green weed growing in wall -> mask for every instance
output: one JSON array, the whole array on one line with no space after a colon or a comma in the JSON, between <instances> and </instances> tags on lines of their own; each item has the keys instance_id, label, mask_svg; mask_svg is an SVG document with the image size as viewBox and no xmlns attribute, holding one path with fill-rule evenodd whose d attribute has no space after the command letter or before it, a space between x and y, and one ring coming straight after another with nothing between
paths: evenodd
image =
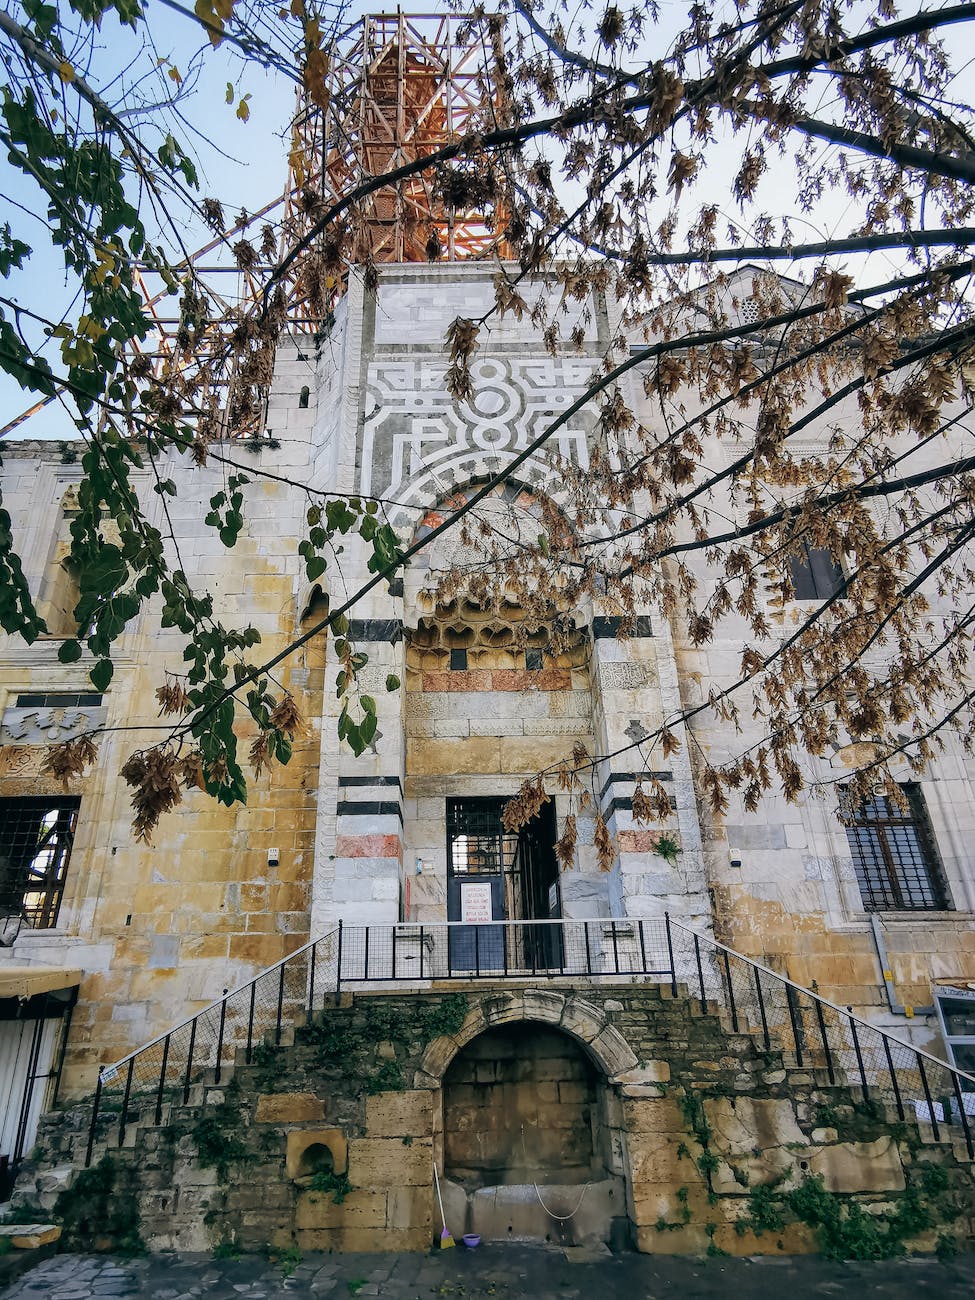
<instances>
[{"instance_id":1,"label":"green weed growing in wall","mask_svg":"<svg viewBox=\"0 0 975 1300\"><path fill-rule=\"evenodd\" d=\"M215 1167L222 1182L227 1180L230 1165L244 1162L252 1158L247 1146L236 1131L240 1123L240 1114L232 1107L225 1103L209 1107L190 1132L196 1146L201 1167Z\"/></svg>"}]
</instances>

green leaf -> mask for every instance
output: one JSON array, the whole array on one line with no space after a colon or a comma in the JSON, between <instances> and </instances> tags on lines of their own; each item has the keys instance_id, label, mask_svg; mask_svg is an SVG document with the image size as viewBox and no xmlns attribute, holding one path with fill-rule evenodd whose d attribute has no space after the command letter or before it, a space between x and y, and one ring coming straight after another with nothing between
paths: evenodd
<instances>
[{"instance_id":1,"label":"green leaf","mask_svg":"<svg viewBox=\"0 0 975 1300\"><path fill-rule=\"evenodd\" d=\"M363 516L360 522L359 529L360 536L366 541L372 541L380 526L375 517L367 514Z\"/></svg>"},{"instance_id":2,"label":"green leaf","mask_svg":"<svg viewBox=\"0 0 975 1300\"><path fill-rule=\"evenodd\" d=\"M361 728L354 726L349 726L347 734L347 740L354 754L358 757L363 753L368 743L362 735Z\"/></svg>"},{"instance_id":3,"label":"green leaf","mask_svg":"<svg viewBox=\"0 0 975 1300\"><path fill-rule=\"evenodd\" d=\"M89 674L90 681L97 691L102 692L106 690L110 684L114 673L114 665L110 659L101 659L94 665Z\"/></svg>"},{"instance_id":4,"label":"green leaf","mask_svg":"<svg viewBox=\"0 0 975 1300\"><path fill-rule=\"evenodd\" d=\"M372 742L376 734L378 722L375 713L368 713L365 717L360 725L359 732L364 747Z\"/></svg>"},{"instance_id":5,"label":"green leaf","mask_svg":"<svg viewBox=\"0 0 975 1300\"><path fill-rule=\"evenodd\" d=\"M386 676L385 686L387 691L392 692L397 690L400 688L401 684L400 678L394 674L390 674Z\"/></svg>"},{"instance_id":6,"label":"green leaf","mask_svg":"<svg viewBox=\"0 0 975 1300\"><path fill-rule=\"evenodd\" d=\"M313 581L324 573L326 569L326 561L321 557L316 556L308 560L306 564L306 573L309 581Z\"/></svg>"},{"instance_id":7,"label":"green leaf","mask_svg":"<svg viewBox=\"0 0 975 1300\"><path fill-rule=\"evenodd\" d=\"M81 644L76 640L65 640L60 646L58 650L58 658L61 663L68 664L76 662L81 659L83 653Z\"/></svg>"}]
</instances>

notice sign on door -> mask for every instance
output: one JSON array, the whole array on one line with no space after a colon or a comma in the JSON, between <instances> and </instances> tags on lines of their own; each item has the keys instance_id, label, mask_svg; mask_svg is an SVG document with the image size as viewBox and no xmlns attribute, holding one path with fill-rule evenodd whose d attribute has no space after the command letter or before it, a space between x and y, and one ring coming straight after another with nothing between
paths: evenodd
<instances>
[{"instance_id":1,"label":"notice sign on door","mask_svg":"<svg viewBox=\"0 0 975 1300\"><path fill-rule=\"evenodd\" d=\"M493 913L490 883L465 883L460 886L461 904L460 909L461 913L460 920L467 924L481 924L493 921Z\"/></svg>"}]
</instances>

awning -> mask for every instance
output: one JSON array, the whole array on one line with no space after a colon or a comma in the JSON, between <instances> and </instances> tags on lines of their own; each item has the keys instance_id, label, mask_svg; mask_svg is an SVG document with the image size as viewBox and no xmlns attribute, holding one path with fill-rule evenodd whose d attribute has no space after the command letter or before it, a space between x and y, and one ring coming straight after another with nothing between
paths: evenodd
<instances>
[{"instance_id":1,"label":"awning","mask_svg":"<svg viewBox=\"0 0 975 1300\"><path fill-rule=\"evenodd\" d=\"M15 998L25 999L43 993L77 986L80 982L83 974L82 970L48 966L9 965L0 965L0 999Z\"/></svg>"}]
</instances>

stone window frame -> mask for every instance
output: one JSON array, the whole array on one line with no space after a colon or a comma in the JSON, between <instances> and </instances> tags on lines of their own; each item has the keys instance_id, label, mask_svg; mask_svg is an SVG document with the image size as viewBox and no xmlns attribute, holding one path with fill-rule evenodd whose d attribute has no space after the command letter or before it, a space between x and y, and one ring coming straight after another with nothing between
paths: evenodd
<instances>
[{"instance_id":1,"label":"stone window frame","mask_svg":"<svg viewBox=\"0 0 975 1300\"><path fill-rule=\"evenodd\" d=\"M839 811L851 855L862 907L865 912L954 913L955 908L920 784L906 781L900 787L908 801L907 810L896 809L883 795L878 795L868 808L852 806L845 797L845 787L841 787Z\"/></svg>"}]
</instances>

